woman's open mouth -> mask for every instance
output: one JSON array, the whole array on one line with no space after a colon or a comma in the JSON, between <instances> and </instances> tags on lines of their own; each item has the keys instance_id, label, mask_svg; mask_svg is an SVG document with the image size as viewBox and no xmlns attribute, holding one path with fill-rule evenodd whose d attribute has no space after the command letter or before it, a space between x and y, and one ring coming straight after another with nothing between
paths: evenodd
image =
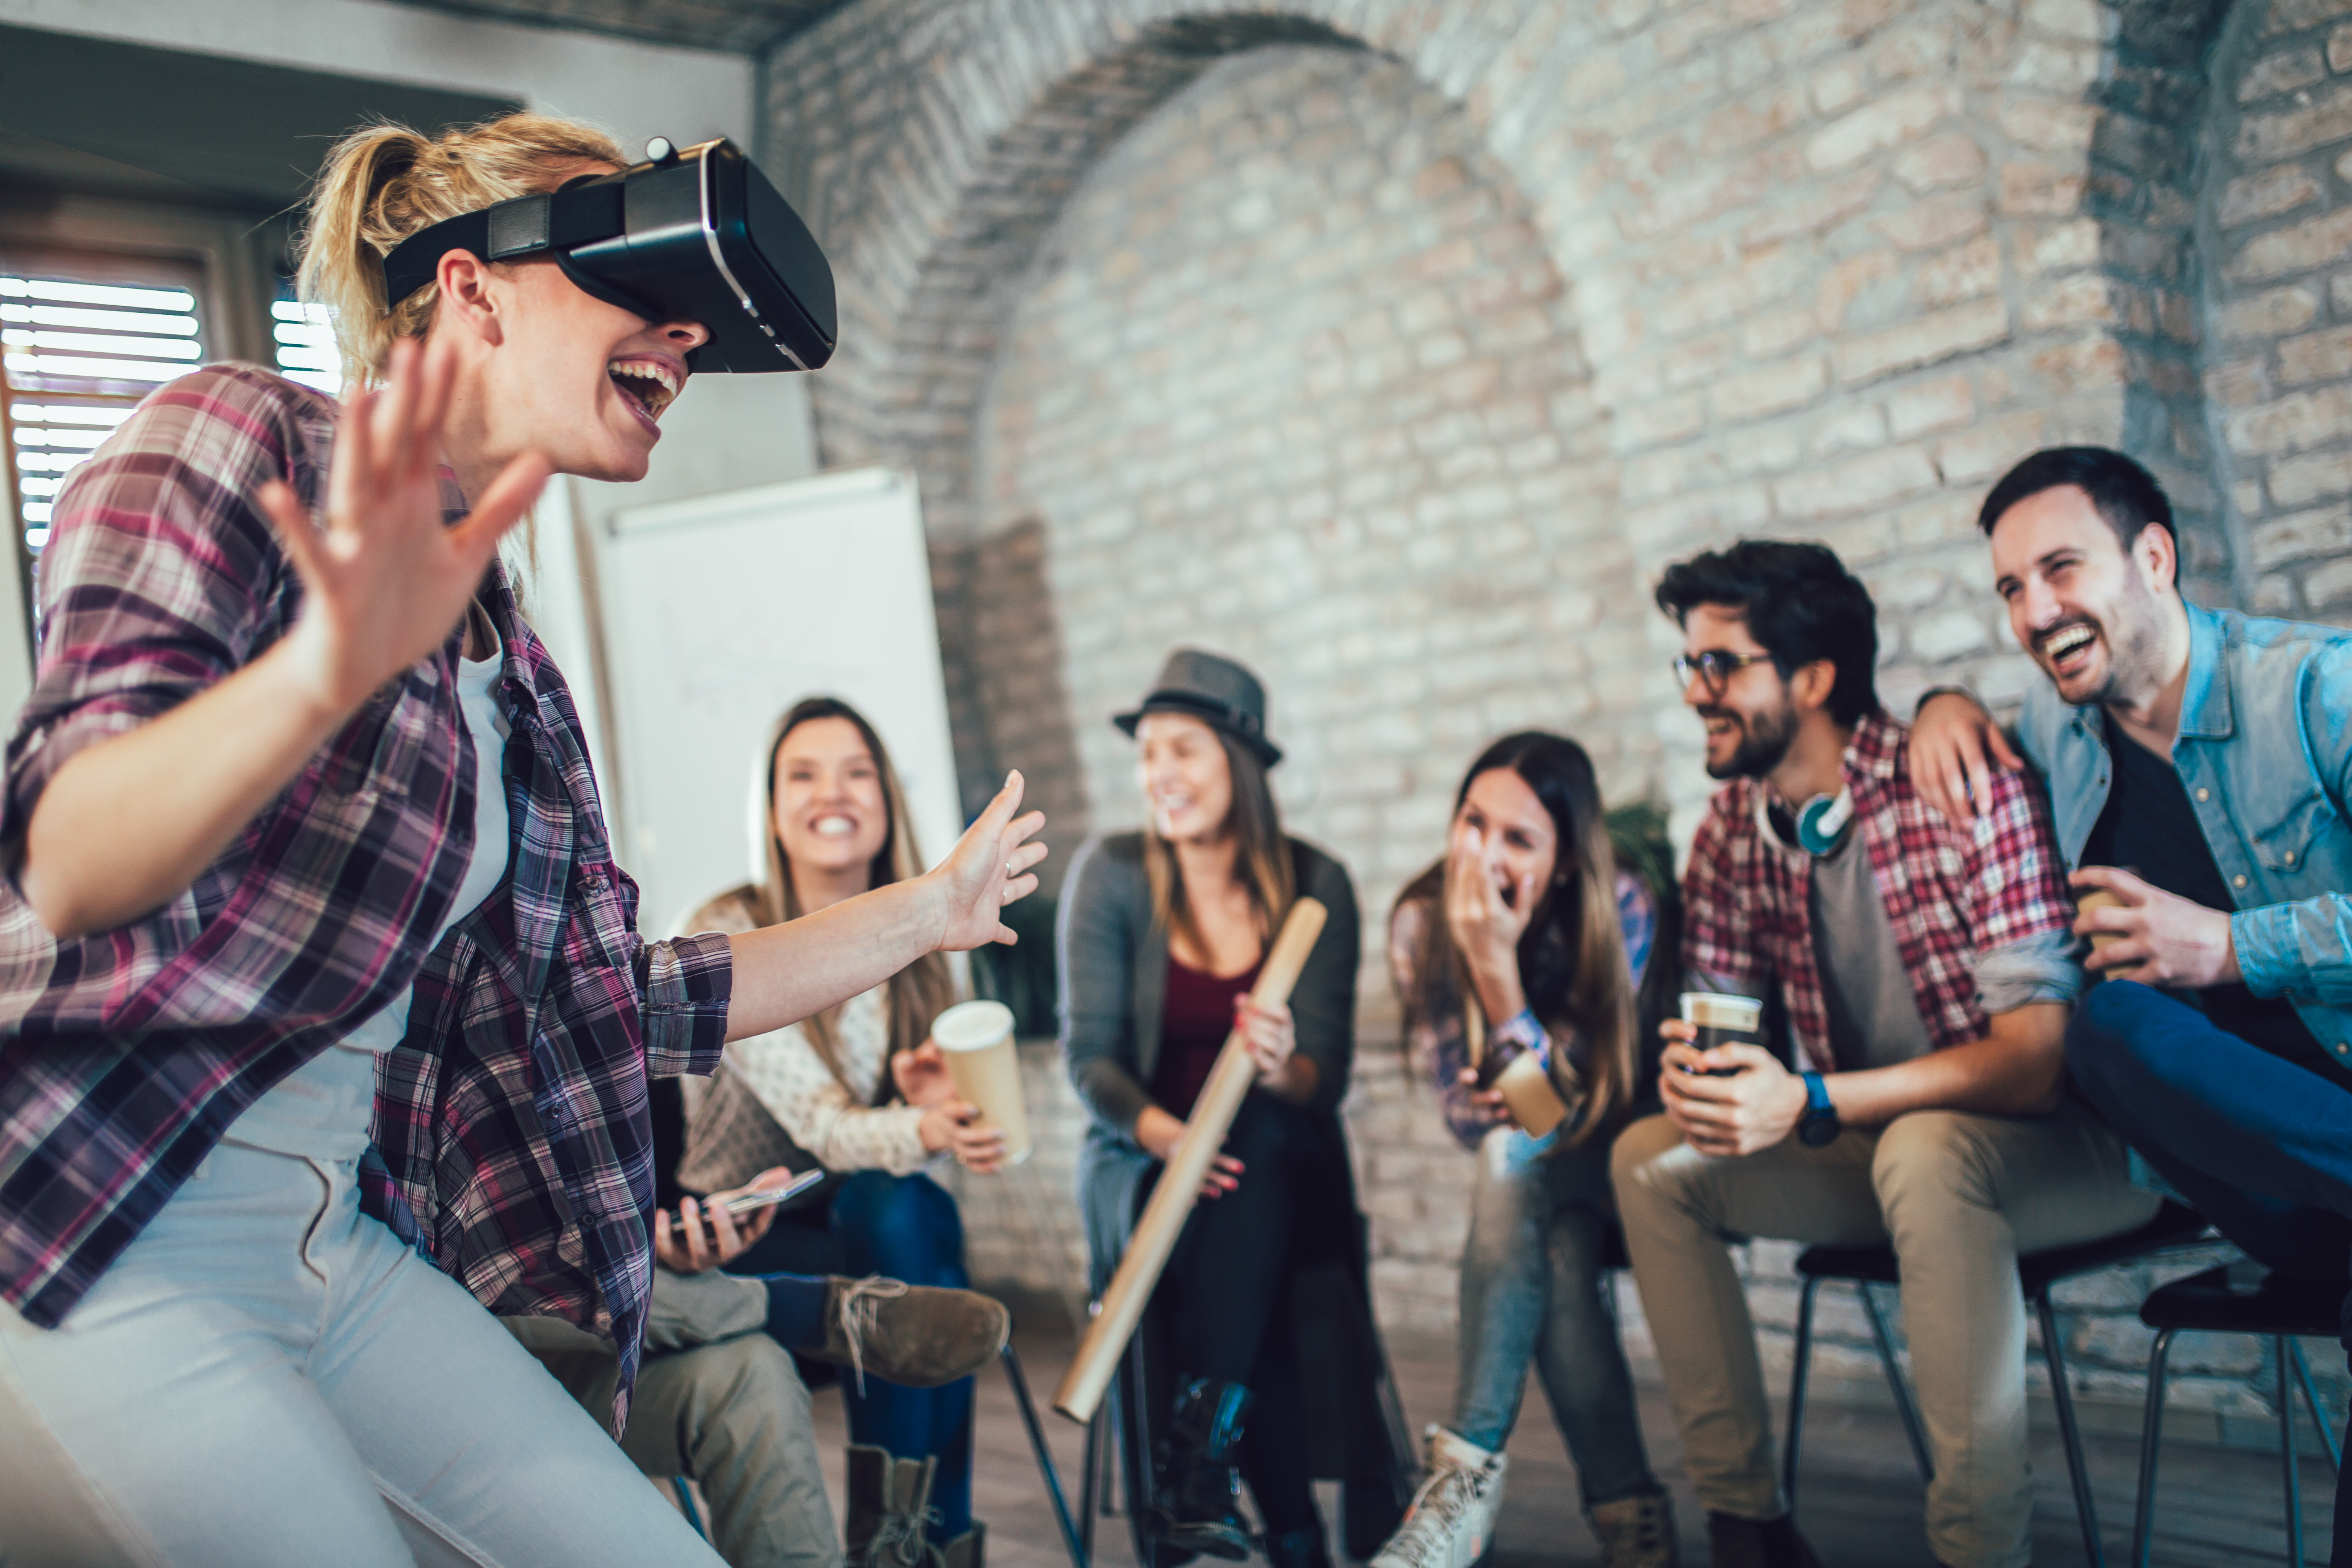
<instances>
[{"instance_id":1,"label":"woman's open mouth","mask_svg":"<svg viewBox=\"0 0 2352 1568\"><path fill-rule=\"evenodd\" d=\"M617 358L608 362L607 374L624 403L648 428L658 434L658 417L681 392L685 375L669 364L653 358Z\"/></svg>"}]
</instances>

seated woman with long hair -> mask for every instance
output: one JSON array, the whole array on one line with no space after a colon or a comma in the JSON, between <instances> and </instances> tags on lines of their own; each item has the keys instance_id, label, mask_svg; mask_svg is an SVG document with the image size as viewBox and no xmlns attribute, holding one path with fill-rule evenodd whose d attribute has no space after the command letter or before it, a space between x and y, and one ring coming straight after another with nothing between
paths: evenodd
<instances>
[{"instance_id":1,"label":"seated woman with long hair","mask_svg":"<svg viewBox=\"0 0 2352 1568\"><path fill-rule=\"evenodd\" d=\"M1459 790L1446 855L1402 890L1390 919L1390 959L1412 1054L1434 1078L1450 1131L1477 1156L1470 1228L1459 1275L1459 1374L1454 1419L1431 1430L1428 1472L1405 1524L1373 1561L1375 1568L1450 1568L1476 1560L1492 1536L1507 1461L1501 1450L1515 1422L1531 1361L1576 1466L1587 1519L1601 1543L1603 1568L1669 1568L1676 1561L1671 1502L1646 1463L1631 1380L1604 1285L1604 1241L1615 1221L1608 1158L1613 1135L1655 1091L1655 1056L1643 1053L1641 1019L1673 985L1673 933L1659 929L1672 901L1624 864L1612 845L1591 760L1572 740L1528 731L1497 740L1473 763ZM1474 1059L1515 1048L1537 1053L1567 1114L1539 1138L1513 1126L1501 1093L1482 1087Z\"/></svg>"},{"instance_id":2,"label":"seated woman with long hair","mask_svg":"<svg viewBox=\"0 0 2352 1568\"><path fill-rule=\"evenodd\" d=\"M1294 1264L1354 1237L1351 1172L1337 1109L1350 1064L1360 923L1349 875L1331 857L1283 833L1266 770L1281 754L1265 737L1262 688L1241 666L1204 653L1179 651L1140 708L1115 721L1136 739L1149 826L1090 842L1075 858L1059 920L1065 1053L1074 1084L1093 1115L1079 1177L1098 1273L1119 1257L1140 1202L1176 1145L1228 1033L1242 1030L1258 1073L1163 1274L1155 1306L1172 1325L1177 1387L1164 1475L1146 1528L1175 1548L1240 1560L1249 1555L1251 1534L1236 1511L1235 1464L1248 1482L1277 1568L1328 1564L1328 1551L1311 1492L1299 1373L1286 1331L1276 1331ZM1286 1005L1259 1006L1248 996L1274 935L1298 896L1318 899L1330 915Z\"/></svg>"},{"instance_id":3,"label":"seated woman with long hair","mask_svg":"<svg viewBox=\"0 0 2352 1568\"><path fill-rule=\"evenodd\" d=\"M961 1223L954 1199L923 1172L945 1152L979 1173L996 1170L1004 1150L1001 1130L971 1126L978 1112L955 1096L929 1026L956 999L948 963L934 952L845 1002L782 1028L730 1042L709 1086L690 1094L686 1153L677 1175L684 1188L707 1192L738 1185L766 1166L822 1167L841 1176L820 1201L780 1214L763 1238L728 1264L733 1272L878 1276L917 1286L966 1288ZM853 707L819 696L799 702L776 724L755 791L759 877L707 902L686 922L688 930L742 932L782 924L920 874L921 864L898 781L878 734ZM972 1379L918 1390L856 1374L844 1383L851 1436L847 1537L853 1564L895 1547L908 1563L924 1555L913 1529L929 1508L927 1533L944 1568L979 1568L984 1534L971 1514Z\"/></svg>"}]
</instances>

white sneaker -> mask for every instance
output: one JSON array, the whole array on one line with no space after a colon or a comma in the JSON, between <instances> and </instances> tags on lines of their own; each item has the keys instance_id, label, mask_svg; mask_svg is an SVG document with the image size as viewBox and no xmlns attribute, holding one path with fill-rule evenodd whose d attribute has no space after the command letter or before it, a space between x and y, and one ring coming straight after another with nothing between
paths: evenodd
<instances>
[{"instance_id":1,"label":"white sneaker","mask_svg":"<svg viewBox=\"0 0 2352 1568\"><path fill-rule=\"evenodd\" d=\"M1501 1501L1508 1458L1483 1450L1440 1426L1429 1429L1428 1470L1396 1534L1371 1558L1370 1568L1469 1568L1485 1555L1492 1541L1494 1521Z\"/></svg>"}]
</instances>

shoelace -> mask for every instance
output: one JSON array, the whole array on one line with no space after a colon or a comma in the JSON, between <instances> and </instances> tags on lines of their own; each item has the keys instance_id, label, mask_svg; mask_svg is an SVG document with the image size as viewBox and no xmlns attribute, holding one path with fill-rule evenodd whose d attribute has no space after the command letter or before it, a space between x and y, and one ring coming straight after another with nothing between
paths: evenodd
<instances>
[{"instance_id":1,"label":"shoelace","mask_svg":"<svg viewBox=\"0 0 2352 1568\"><path fill-rule=\"evenodd\" d=\"M1417 1492L1409 1510L1406 1521L1383 1554L1393 1552L1420 1566L1436 1561L1440 1543L1449 1542L1454 1527L1475 1498L1477 1472L1449 1464L1428 1478Z\"/></svg>"},{"instance_id":2,"label":"shoelace","mask_svg":"<svg viewBox=\"0 0 2352 1568\"><path fill-rule=\"evenodd\" d=\"M929 1507L918 1510L887 1510L868 1546L868 1564L895 1562L904 1568L915 1568L922 1560L929 1538L929 1528L943 1517L938 1509Z\"/></svg>"},{"instance_id":3,"label":"shoelace","mask_svg":"<svg viewBox=\"0 0 2352 1568\"><path fill-rule=\"evenodd\" d=\"M1647 1554L1662 1552L1665 1547L1664 1511L1662 1506L1643 1507L1619 1529L1612 1531L1611 1546Z\"/></svg>"},{"instance_id":4,"label":"shoelace","mask_svg":"<svg viewBox=\"0 0 2352 1568\"><path fill-rule=\"evenodd\" d=\"M910 1288L902 1281L871 1275L854 1282L842 1293L838 1310L859 1396L864 1398L862 1337L876 1331L880 1305L885 1301L904 1297Z\"/></svg>"}]
</instances>

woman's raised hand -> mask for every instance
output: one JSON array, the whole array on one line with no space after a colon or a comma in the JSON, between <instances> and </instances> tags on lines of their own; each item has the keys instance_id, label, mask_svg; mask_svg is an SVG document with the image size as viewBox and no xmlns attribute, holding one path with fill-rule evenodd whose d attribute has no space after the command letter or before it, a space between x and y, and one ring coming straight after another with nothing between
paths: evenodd
<instances>
[{"instance_id":1,"label":"woman's raised hand","mask_svg":"<svg viewBox=\"0 0 2352 1568\"><path fill-rule=\"evenodd\" d=\"M1014 770L996 797L967 830L948 858L928 874L940 902L942 931L934 947L939 951L967 951L992 942L1013 944L1018 938L1000 919L1003 907L1036 889L1038 879L1031 871L1049 853L1045 844L1025 842L1045 825L1041 811L1016 816L1024 789L1023 776Z\"/></svg>"},{"instance_id":2,"label":"woman's raised hand","mask_svg":"<svg viewBox=\"0 0 2352 1568\"><path fill-rule=\"evenodd\" d=\"M394 343L383 388L356 390L346 399L338 426L322 526L316 524L291 487L279 480L265 485L257 496L304 586L304 603L289 641L300 647L321 707L338 713L351 710L379 687L438 647L463 618L501 537L530 509L552 468L538 452L517 456L473 503L469 516L455 527L445 526L437 472L457 358L445 344L421 350L413 339Z\"/></svg>"},{"instance_id":3,"label":"woman's raised hand","mask_svg":"<svg viewBox=\"0 0 2352 1568\"><path fill-rule=\"evenodd\" d=\"M1514 1016L1525 1005L1517 973L1517 945L1532 917L1536 901L1533 868L1522 873L1514 888L1514 898L1506 901L1486 859L1485 837L1477 828L1465 826L1455 832L1449 852L1443 898L1449 931L1479 987L1482 1003L1496 1021ZM1496 1011L1501 1001L1520 998L1506 1011Z\"/></svg>"}]
</instances>

